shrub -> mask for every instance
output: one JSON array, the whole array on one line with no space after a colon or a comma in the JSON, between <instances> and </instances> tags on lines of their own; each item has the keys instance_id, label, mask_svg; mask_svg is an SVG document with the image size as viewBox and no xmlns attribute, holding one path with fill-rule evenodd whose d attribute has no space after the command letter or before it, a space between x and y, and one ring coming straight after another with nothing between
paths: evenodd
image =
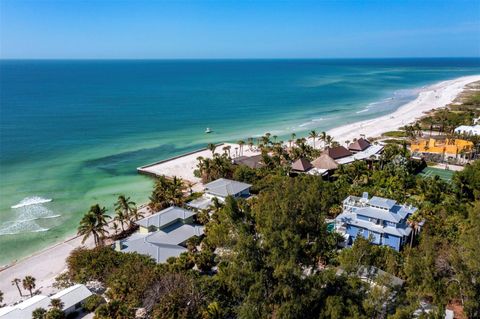
<instances>
[{"instance_id":1,"label":"shrub","mask_svg":"<svg viewBox=\"0 0 480 319\"><path fill-rule=\"evenodd\" d=\"M405 131L391 131L383 133L383 136L390 137L406 137L407 135Z\"/></svg>"},{"instance_id":2,"label":"shrub","mask_svg":"<svg viewBox=\"0 0 480 319\"><path fill-rule=\"evenodd\" d=\"M99 295L95 294L93 295L92 295L86 299L83 305L83 309L88 312L92 312L96 310L101 304L105 303L105 301L103 297Z\"/></svg>"}]
</instances>

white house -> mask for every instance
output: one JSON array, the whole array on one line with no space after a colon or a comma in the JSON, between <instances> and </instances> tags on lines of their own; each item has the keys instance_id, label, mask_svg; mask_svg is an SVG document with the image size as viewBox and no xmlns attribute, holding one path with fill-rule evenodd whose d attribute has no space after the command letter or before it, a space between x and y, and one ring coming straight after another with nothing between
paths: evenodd
<instances>
[{"instance_id":1,"label":"white house","mask_svg":"<svg viewBox=\"0 0 480 319\"><path fill-rule=\"evenodd\" d=\"M92 294L86 286L81 284L76 284L61 291L51 296L36 295L13 306L8 306L0 308L0 319L28 319L32 318L32 312L39 307L48 310L52 299L60 299L64 306L63 310L66 315L72 313L81 308L84 301Z\"/></svg>"},{"instance_id":2,"label":"white house","mask_svg":"<svg viewBox=\"0 0 480 319\"><path fill-rule=\"evenodd\" d=\"M474 135L480 135L480 125L478 124L476 125L471 126L465 125L460 126L456 128L455 129L455 133L459 134Z\"/></svg>"},{"instance_id":3,"label":"white house","mask_svg":"<svg viewBox=\"0 0 480 319\"><path fill-rule=\"evenodd\" d=\"M115 246L115 250L125 252L135 252L150 256L158 263L165 263L169 257L177 257L182 253L187 251L186 242L191 238L195 236L199 237L203 235L204 226L194 224L193 217L196 213L193 211L173 206L135 222L140 226L138 232L123 240L116 241Z\"/></svg>"},{"instance_id":4,"label":"white house","mask_svg":"<svg viewBox=\"0 0 480 319\"><path fill-rule=\"evenodd\" d=\"M245 198L250 196L250 189L252 185L245 183L227 179L221 178L206 184L204 188L204 195L186 204L189 207L196 210L208 209L212 204L212 199L217 198L221 202L225 201L226 197L231 196L238 198Z\"/></svg>"},{"instance_id":5,"label":"white house","mask_svg":"<svg viewBox=\"0 0 480 319\"><path fill-rule=\"evenodd\" d=\"M205 185L205 194L210 197L215 197L221 200L225 200L229 195L236 198L243 197L248 197L250 194L250 189L252 185L245 183L227 179L223 178L220 178Z\"/></svg>"}]
</instances>

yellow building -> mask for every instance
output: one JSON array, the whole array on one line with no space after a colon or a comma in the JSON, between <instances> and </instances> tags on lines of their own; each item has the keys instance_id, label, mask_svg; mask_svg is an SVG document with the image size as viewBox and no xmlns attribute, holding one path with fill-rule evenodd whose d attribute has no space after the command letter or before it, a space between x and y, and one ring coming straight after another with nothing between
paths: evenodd
<instances>
[{"instance_id":1,"label":"yellow building","mask_svg":"<svg viewBox=\"0 0 480 319\"><path fill-rule=\"evenodd\" d=\"M460 139L456 139L436 140L431 138L427 140L422 139L417 141L412 141L410 148L412 152L432 153L456 155L463 153L467 153L471 151L474 146L472 142Z\"/></svg>"}]
</instances>

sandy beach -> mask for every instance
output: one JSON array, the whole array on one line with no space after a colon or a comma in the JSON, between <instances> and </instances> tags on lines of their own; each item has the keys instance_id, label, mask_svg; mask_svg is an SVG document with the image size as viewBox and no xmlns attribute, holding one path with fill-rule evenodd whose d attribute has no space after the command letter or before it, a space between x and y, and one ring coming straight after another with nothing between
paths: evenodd
<instances>
[{"instance_id":1,"label":"sandy beach","mask_svg":"<svg viewBox=\"0 0 480 319\"><path fill-rule=\"evenodd\" d=\"M416 99L402 106L392 113L387 115L372 119L341 126L328 131L327 133L333 137L334 139L342 144L347 140L352 140L363 134L367 137L376 137L388 131L394 130L405 125L410 124L425 115L425 113L434 109L444 107L453 102L456 97L460 94L466 85L480 80L480 75L462 77L451 80L440 82L422 89Z\"/></svg>"},{"instance_id":2,"label":"sandy beach","mask_svg":"<svg viewBox=\"0 0 480 319\"><path fill-rule=\"evenodd\" d=\"M347 140L351 140L363 134L367 137L374 137L413 122L432 109L444 107L452 102L458 94L462 92L465 85L473 82L480 81L480 75L463 77L438 83L424 88L420 92L418 98L413 101L402 106L391 114L373 119L341 126L328 131L329 135L342 144ZM74 248L81 246L81 238L73 237L71 239L55 245L20 261L9 267L0 271L0 289L4 294L4 303L9 304L19 301L19 295L16 287L10 283L15 278L23 278L27 275L35 276L37 289L41 290L42 294L50 294L56 291L52 286L55 277L66 269L65 260ZM197 184L197 188L202 186L193 174L199 155L211 159L212 153L208 150L200 150L170 161L166 161L147 167L148 172L154 174L163 174L169 176L177 176ZM229 145L232 158L240 148L237 144L224 144L216 148L216 153L223 153L223 146ZM258 154L258 152L250 150L246 144L243 148L243 155L250 156ZM93 244L91 240L84 245L90 248Z\"/></svg>"}]
</instances>

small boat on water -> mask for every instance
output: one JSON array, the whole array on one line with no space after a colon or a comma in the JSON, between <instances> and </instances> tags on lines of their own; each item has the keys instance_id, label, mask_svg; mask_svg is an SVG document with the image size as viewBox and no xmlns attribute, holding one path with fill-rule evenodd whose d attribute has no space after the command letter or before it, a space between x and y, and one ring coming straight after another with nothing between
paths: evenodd
<instances>
[{"instance_id":1,"label":"small boat on water","mask_svg":"<svg viewBox=\"0 0 480 319\"><path fill-rule=\"evenodd\" d=\"M207 132L207 134L212 132L212 130L211 129L207 127L205 131L206 134Z\"/></svg>"}]
</instances>

